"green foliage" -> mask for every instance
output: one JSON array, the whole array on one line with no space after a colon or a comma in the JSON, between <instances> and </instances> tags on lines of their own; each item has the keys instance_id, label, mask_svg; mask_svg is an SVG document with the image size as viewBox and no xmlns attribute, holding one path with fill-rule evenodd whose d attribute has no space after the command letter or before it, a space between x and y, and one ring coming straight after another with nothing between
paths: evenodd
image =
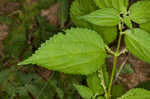
<instances>
[{"instance_id":1,"label":"green foliage","mask_svg":"<svg viewBox=\"0 0 150 99\"><path fill-rule=\"evenodd\" d=\"M12 21L11 18L6 16L0 16L0 23L9 24L13 23L13 19Z\"/></svg>"},{"instance_id":2,"label":"green foliage","mask_svg":"<svg viewBox=\"0 0 150 99\"><path fill-rule=\"evenodd\" d=\"M18 97L22 99L30 99L30 97L28 93L31 93L33 97L34 97L37 99L53 99L54 96L60 99L64 99L64 95L66 95L66 98L69 99L69 97L72 97L72 99L76 99L78 98L74 96L75 90L74 86L73 88L73 83L78 83L81 79L80 77L76 77L70 76L66 77L67 81L63 80L61 76L57 73L53 73L47 81L44 80L34 72L28 73L24 73L19 71L14 68L9 68L11 69L7 69L1 72L0 73L0 84L1 82L0 88L1 86L0 92L1 92L0 96L1 98L6 97L8 98L6 99L10 99L10 97L14 97L14 98ZM68 85L66 86L62 86L64 83Z\"/></svg>"},{"instance_id":3,"label":"green foliage","mask_svg":"<svg viewBox=\"0 0 150 99\"><path fill-rule=\"evenodd\" d=\"M127 93L122 96L122 97L116 99L149 99L150 97L150 91L144 89L138 88L134 89L132 89L127 92Z\"/></svg>"},{"instance_id":4,"label":"green foliage","mask_svg":"<svg viewBox=\"0 0 150 99\"><path fill-rule=\"evenodd\" d=\"M124 11L124 9L125 11L128 6L129 0L94 0L95 4L100 8L114 8L118 10L119 11L125 12Z\"/></svg>"},{"instance_id":5,"label":"green foliage","mask_svg":"<svg viewBox=\"0 0 150 99\"><path fill-rule=\"evenodd\" d=\"M26 36L25 31L26 33L26 27L25 29L24 25L16 26L14 25L12 28L11 32L9 34L6 39L4 43L5 45L6 52L8 56L8 57L17 58L22 52L26 46Z\"/></svg>"},{"instance_id":6,"label":"green foliage","mask_svg":"<svg viewBox=\"0 0 150 99\"><path fill-rule=\"evenodd\" d=\"M140 28L141 28L148 32L149 34L150 32L150 22L145 23L141 24L140 23Z\"/></svg>"},{"instance_id":7,"label":"green foliage","mask_svg":"<svg viewBox=\"0 0 150 99\"><path fill-rule=\"evenodd\" d=\"M117 27L116 26L110 27L105 27L97 26L93 26L93 29L98 32L103 39L106 44L110 44L111 43L116 39L117 35Z\"/></svg>"},{"instance_id":8,"label":"green foliage","mask_svg":"<svg viewBox=\"0 0 150 99\"><path fill-rule=\"evenodd\" d=\"M98 26L85 21L85 20L78 18L79 17L83 16L92 12L96 10L97 10L94 4L94 2L90 1L89 1L90 3L87 2L87 0L76 0L72 3L70 11L70 15L74 24L79 27L84 27L88 28L93 29L100 34L106 44L108 44L112 42L116 39L117 35L117 28L116 26L110 27ZM80 2L82 1L83 3ZM86 3L86 8L85 6Z\"/></svg>"},{"instance_id":9,"label":"green foliage","mask_svg":"<svg viewBox=\"0 0 150 99\"><path fill-rule=\"evenodd\" d=\"M5 5L10 2L18 5L14 11L8 11L9 13L2 12L0 16L0 23L5 24L9 27L8 34L2 45L0 52L0 98L5 99L27 99L31 98L40 99L78 99L79 97L76 93L76 89L82 98L91 99L129 99L150 99L150 91L142 89L141 88L149 89L149 85L146 84L137 86L139 89L132 89L125 94L125 87L122 85L113 85L113 81L117 65L117 60L120 55L125 53L127 48L129 52L140 59L150 64L150 42L149 37L150 29L150 0L142 0L138 1L133 4L129 2L131 0L74 0L70 7L70 18L69 16L69 7L70 1L66 0L6 0L0 1L0 5L4 5L0 9L5 9ZM45 18L41 16L41 9L51 9L51 5L56 3L60 5L56 13L59 21L57 27L49 23ZM18 67L16 66L19 61L27 59L19 64L21 65L28 64L35 64L53 71L49 71L49 76L39 73L38 68L32 68L32 65L28 65L28 67ZM114 56L112 74L109 81L109 76L107 70L107 66L105 60L108 53L113 54L110 56ZM126 64L120 73L123 74L132 73L133 71L129 64ZM69 17L77 28L68 29L61 31L60 29L73 26L72 25ZM108 44L112 43L115 39L115 42L111 46L117 46L116 51L112 51ZM120 51L120 45L124 40L126 48ZM79 75L69 75L63 73L77 74ZM36 49L37 51L31 57L31 55ZM134 22L139 25L139 27L132 23ZM108 52L106 55L105 47ZM55 71L64 72L62 73L55 72ZM39 47L41 43L43 43L40 48ZM37 75L37 71L41 76ZM1 53L1 50L6 53ZM116 39L117 35L119 39ZM115 45L117 41L119 43Z\"/></svg>"},{"instance_id":10,"label":"green foliage","mask_svg":"<svg viewBox=\"0 0 150 99\"><path fill-rule=\"evenodd\" d=\"M106 99L104 97L100 96L98 96L97 99Z\"/></svg>"},{"instance_id":11,"label":"green foliage","mask_svg":"<svg viewBox=\"0 0 150 99\"><path fill-rule=\"evenodd\" d=\"M150 63L150 55L149 57L150 51L150 41L149 37L150 39L150 34L145 31L141 29L136 28L136 29L127 30L126 33L125 38L125 42L126 46L131 53L140 59L146 62Z\"/></svg>"},{"instance_id":12,"label":"green foliage","mask_svg":"<svg viewBox=\"0 0 150 99\"><path fill-rule=\"evenodd\" d=\"M40 9L45 9L49 7L49 6L53 4L58 0L37 0L38 4L37 2L38 6L36 6Z\"/></svg>"},{"instance_id":13,"label":"green foliage","mask_svg":"<svg viewBox=\"0 0 150 99\"><path fill-rule=\"evenodd\" d=\"M148 0L145 0L137 2L130 7L129 11L131 19L135 22L139 24L145 23L149 21L150 21L150 10L149 12L150 8L150 1Z\"/></svg>"},{"instance_id":14,"label":"green foliage","mask_svg":"<svg viewBox=\"0 0 150 99\"><path fill-rule=\"evenodd\" d=\"M136 88L143 88L149 90L150 90L150 80L143 82L137 85Z\"/></svg>"},{"instance_id":15,"label":"green foliage","mask_svg":"<svg viewBox=\"0 0 150 99\"><path fill-rule=\"evenodd\" d=\"M105 3L108 8L112 7L112 1L110 0L104 0Z\"/></svg>"},{"instance_id":16,"label":"green foliage","mask_svg":"<svg viewBox=\"0 0 150 99\"><path fill-rule=\"evenodd\" d=\"M105 4L104 0L93 0L98 7L101 8L106 8L106 4Z\"/></svg>"},{"instance_id":17,"label":"green foliage","mask_svg":"<svg viewBox=\"0 0 150 99\"><path fill-rule=\"evenodd\" d=\"M118 10L122 13L125 13L123 12L127 9L129 0L112 0L112 4L114 8Z\"/></svg>"},{"instance_id":18,"label":"green foliage","mask_svg":"<svg viewBox=\"0 0 150 99\"><path fill-rule=\"evenodd\" d=\"M95 72L100 66L100 65L104 64L105 57L106 57L104 48L104 44L100 36L95 32L87 29L77 28L73 28L69 30L66 30L65 33L67 34L63 35L64 34L60 33L57 35L56 35L45 43L41 45L41 47L35 54L26 60L20 63L19 65L30 64L37 64L44 67L49 69L52 70L60 71L65 73L74 74L87 74ZM92 65L93 68L89 69ZM94 39L94 43L93 41Z\"/></svg>"},{"instance_id":19,"label":"green foliage","mask_svg":"<svg viewBox=\"0 0 150 99\"><path fill-rule=\"evenodd\" d=\"M30 0L4 0L3 2L7 4L8 3L13 4L19 4L19 8L15 11L10 12L9 15L0 15L0 24L5 24L9 27L8 34L8 35L4 41L4 45L3 43L2 47L0 43L0 97L2 99L29 99L32 97L36 99L53 99L54 97L58 99L77 99L78 95L74 96L76 92L75 88L73 87L73 83L77 83L81 82L83 78L80 76L70 76L66 75L65 80L61 75L63 74L55 73L56 74L51 73L50 79L46 80L42 80L41 76L37 75L37 72L34 72L34 68L31 67L31 65L28 65L29 68L25 67L26 68L23 68L16 66L17 62L21 59L24 59L32 55L33 51L38 48L41 43L46 40L58 31L59 29L54 26L48 22L45 18L43 18L40 14L41 9L49 8L51 4L55 3L57 1L55 0L37 0L37 2L32 5L29 4L25 1L32 1ZM1 50L3 50L3 46L4 46L5 55L1 57ZM4 32L0 30L0 37L1 39L1 34ZM0 7L2 3L0 0ZM4 10L8 10L10 9L6 9ZM0 9L1 10L2 6Z\"/></svg>"},{"instance_id":20,"label":"green foliage","mask_svg":"<svg viewBox=\"0 0 150 99\"><path fill-rule=\"evenodd\" d=\"M101 95L104 94L104 90L102 86L100 85L101 81L99 77L98 78L98 73L94 73L87 76L87 82L88 86L92 91L93 93L97 95Z\"/></svg>"},{"instance_id":21,"label":"green foliage","mask_svg":"<svg viewBox=\"0 0 150 99\"><path fill-rule=\"evenodd\" d=\"M121 70L120 74L130 74L134 73L134 71L131 66L130 64L126 64L122 70Z\"/></svg>"},{"instance_id":22,"label":"green foliage","mask_svg":"<svg viewBox=\"0 0 150 99\"><path fill-rule=\"evenodd\" d=\"M64 27L66 20L67 22L68 15L69 1L67 0L59 0L61 6L60 10L58 14L60 22L61 22L61 27Z\"/></svg>"},{"instance_id":23,"label":"green foliage","mask_svg":"<svg viewBox=\"0 0 150 99\"><path fill-rule=\"evenodd\" d=\"M75 87L78 91L81 96L86 99L91 99L93 95L92 91L87 87L86 86L74 84Z\"/></svg>"},{"instance_id":24,"label":"green foliage","mask_svg":"<svg viewBox=\"0 0 150 99\"><path fill-rule=\"evenodd\" d=\"M92 7L92 2L91 4L92 0L88 0L90 2L87 2L87 0L76 0L72 3L70 10L70 15L73 22L76 26L81 27L86 27L90 28L91 25L89 24L85 21L78 18L80 16L82 16L91 12L95 10L96 9L93 5Z\"/></svg>"},{"instance_id":25,"label":"green foliage","mask_svg":"<svg viewBox=\"0 0 150 99\"><path fill-rule=\"evenodd\" d=\"M109 75L107 69L107 65L105 64L104 63L102 67L102 71L104 78L104 82L106 86L107 87L108 87L109 81Z\"/></svg>"},{"instance_id":26,"label":"green foliage","mask_svg":"<svg viewBox=\"0 0 150 99\"><path fill-rule=\"evenodd\" d=\"M113 85L112 90L112 94L111 92L112 96L112 99L118 99L116 98L122 96L125 92L125 86L123 84L119 84L117 85Z\"/></svg>"},{"instance_id":27,"label":"green foliage","mask_svg":"<svg viewBox=\"0 0 150 99\"><path fill-rule=\"evenodd\" d=\"M93 24L101 26L113 26L117 25L120 21L120 15L118 11L112 8L102 8L104 9L97 10L87 15L80 17L79 18L83 19Z\"/></svg>"},{"instance_id":28,"label":"green foliage","mask_svg":"<svg viewBox=\"0 0 150 99\"><path fill-rule=\"evenodd\" d=\"M131 18L130 17L125 15L122 21L125 23L128 28L132 28L133 26L132 25Z\"/></svg>"}]
</instances>

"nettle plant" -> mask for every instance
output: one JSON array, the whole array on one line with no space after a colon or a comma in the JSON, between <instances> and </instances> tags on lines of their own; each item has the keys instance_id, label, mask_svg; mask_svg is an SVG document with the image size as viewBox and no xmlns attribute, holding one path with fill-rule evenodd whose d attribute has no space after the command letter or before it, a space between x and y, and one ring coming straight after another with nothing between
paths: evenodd
<instances>
[{"instance_id":1,"label":"nettle plant","mask_svg":"<svg viewBox=\"0 0 150 99\"><path fill-rule=\"evenodd\" d=\"M145 62L150 63L150 0L144 0L138 1L133 4L129 7L129 0L75 0L72 4L70 10L70 15L73 22L77 27L65 30L59 33L45 42L33 55L24 61L18 64L20 65L33 64L44 67L50 70L56 71L63 72L67 74L86 75L87 77L87 83L88 87L83 85L73 84L78 91L81 96L86 99L111 99L111 91L116 70L117 60L120 55L128 51L138 58ZM150 99L150 91L139 88L129 90L125 95L124 95L116 99ZM113 67L111 76L109 78L108 75L106 65L106 60L108 53L113 55ZM118 34L118 42L117 47L115 52L111 50L108 45L116 39ZM120 45L123 38L125 42L126 48L120 51Z\"/></svg>"}]
</instances>

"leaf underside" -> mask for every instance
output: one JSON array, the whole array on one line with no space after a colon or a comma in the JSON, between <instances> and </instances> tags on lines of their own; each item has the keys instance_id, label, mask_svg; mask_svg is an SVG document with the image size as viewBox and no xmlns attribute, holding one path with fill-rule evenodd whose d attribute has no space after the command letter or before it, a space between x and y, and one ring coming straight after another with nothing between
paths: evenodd
<instances>
[{"instance_id":1,"label":"leaf underside","mask_svg":"<svg viewBox=\"0 0 150 99\"><path fill-rule=\"evenodd\" d=\"M82 74L84 75L89 74L94 72L105 62L105 58L106 54L105 55L104 45L103 41L99 35L94 31L82 28L72 28L64 31L66 34L59 33L45 43L41 45L41 47L30 57L26 60L20 63L19 65L32 64L36 64L40 66L44 67L50 70L58 71L70 74Z\"/></svg>"}]
</instances>

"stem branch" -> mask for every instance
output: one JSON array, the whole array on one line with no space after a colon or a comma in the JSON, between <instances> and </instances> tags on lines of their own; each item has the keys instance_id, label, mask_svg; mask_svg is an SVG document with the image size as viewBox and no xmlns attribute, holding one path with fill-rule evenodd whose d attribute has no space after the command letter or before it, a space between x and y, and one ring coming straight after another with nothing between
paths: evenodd
<instances>
[{"instance_id":1,"label":"stem branch","mask_svg":"<svg viewBox=\"0 0 150 99\"><path fill-rule=\"evenodd\" d=\"M117 62L119 54L120 44L121 44L122 34L123 34L122 31L122 27L123 27L121 23L119 25L120 34L119 37L116 51L114 57L113 63L113 67L111 76L109 85L108 90L107 96L106 99L110 99L110 97L112 86L115 73Z\"/></svg>"}]
</instances>

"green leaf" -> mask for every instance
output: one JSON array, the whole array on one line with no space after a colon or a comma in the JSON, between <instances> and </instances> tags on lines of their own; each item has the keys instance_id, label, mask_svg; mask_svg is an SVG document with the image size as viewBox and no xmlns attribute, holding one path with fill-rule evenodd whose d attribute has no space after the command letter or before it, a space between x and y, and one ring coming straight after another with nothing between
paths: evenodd
<instances>
[{"instance_id":1,"label":"green leaf","mask_svg":"<svg viewBox=\"0 0 150 99\"><path fill-rule=\"evenodd\" d=\"M116 98L122 96L125 92L125 85L121 84L117 84L119 85L113 85L111 95L112 95L112 99L118 99Z\"/></svg>"},{"instance_id":2,"label":"green leaf","mask_svg":"<svg viewBox=\"0 0 150 99\"><path fill-rule=\"evenodd\" d=\"M92 91L87 87L86 86L74 84L74 85L78 92L82 97L87 99L91 99L91 98L93 95Z\"/></svg>"},{"instance_id":3,"label":"green leaf","mask_svg":"<svg viewBox=\"0 0 150 99\"><path fill-rule=\"evenodd\" d=\"M119 2L119 0L112 0L112 2L113 8L118 9L120 9Z\"/></svg>"},{"instance_id":4,"label":"green leaf","mask_svg":"<svg viewBox=\"0 0 150 99\"><path fill-rule=\"evenodd\" d=\"M70 12L77 12L76 16L77 15L81 15L88 14L90 12L94 11L96 8L96 6L94 2L92 1L94 0L76 0L72 3L71 8L70 10L72 11ZM76 13L72 13L74 14Z\"/></svg>"},{"instance_id":5,"label":"green leaf","mask_svg":"<svg viewBox=\"0 0 150 99\"><path fill-rule=\"evenodd\" d=\"M150 80L143 82L136 86L136 88L143 88L149 90L150 90Z\"/></svg>"},{"instance_id":6,"label":"green leaf","mask_svg":"<svg viewBox=\"0 0 150 99\"><path fill-rule=\"evenodd\" d=\"M62 72L72 74L89 74L97 71L101 64L104 64L106 55L104 48L104 43L101 37L94 31L82 28L72 28L65 31L63 31L67 34L58 33L60 34L56 35L45 43L40 46L42 47L38 49L35 54L26 60L20 63L19 65L32 64L36 64L43 67L48 68L48 69Z\"/></svg>"},{"instance_id":7,"label":"green leaf","mask_svg":"<svg viewBox=\"0 0 150 99\"><path fill-rule=\"evenodd\" d=\"M103 74L106 87L108 87L109 83L109 75L107 69L107 65L105 64L107 63L103 64L102 69Z\"/></svg>"},{"instance_id":8,"label":"green leaf","mask_svg":"<svg viewBox=\"0 0 150 99\"><path fill-rule=\"evenodd\" d=\"M86 27L90 28L91 25L87 22L84 20L77 18L80 16L82 16L91 12L95 10L97 8L91 5L93 5L94 1L92 4L92 1L90 0L77 0L73 1L73 2L70 9L70 15L72 20L75 25L80 27L83 26L81 27Z\"/></svg>"},{"instance_id":9,"label":"green leaf","mask_svg":"<svg viewBox=\"0 0 150 99\"><path fill-rule=\"evenodd\" d=\"M143 1L139 1L135 3L130 7L129 11L131 19L135 22L139 24L145 23L149 21L150 21L150 1L149 0L145 0Z\"/></svg>"},{"instance_id":10,"label":"green leaf","mask_svg":"<svg viewBox=\"0 0 150 99\"><path fill-rule=\"evenodd\" d=\"M111 8L112 6L112 1L110 0L104 0L105 4L108 8Z\"/></svg>"},{"instance_id":11,"label":"green leaf","mask_svg":"<svg viewBox=\"0 0 150 99\"><path fill-rule=\"evenodd\" d=\"M132 89L127 92L127 93L122 96L122 97L116 99L150 99L150 91L144 89L138 88L134 89Z\"/></svg>"},{"instance_id":12,"label":"green leaf","mask_svg":"<svg viewBox=\"0 0 150 99\"><path fill-rule=\"evenodd\" d=\"M101 8L106 8L106 6L104 0L93 0L98 7Z\"/></svg>"},{"instance_id":13,"label":"green leaf","mask_svg":"<svg viewBox=\"0 0 150 99\"><path fill-rule=\"evenodd\" d=\"M7 24L12 24L13 22L13 20L9 17L4 16L0 16L0 23Z\"/></svg>"},{"instance_id":14,"label":"green leaf","mask_svg":"<svg viewBox=\"0 0 150 99\"><path fill-rule=\"evenodd\" d=\"M17 58L22 52L26 46L26 27L23 25L14 25L11 29L11 31L7 37L4 42L5 50L7 55L12 58Z\"/></svg>"},{"instance_id":15,"label":"green leaf","mask_svg":"<svg viewBox=\"0 0 150 99\"><path fill-rule=\"evenodd\" d=\"M116 26L110 27L102 27L94 25L93 28L94 30L100 34L106 44L109 44L115 40L117 36L117 27Z\"/></svg>"},{"instance_id":16,"label":"green leaf","mask_svg":"<svg viewBox=\"0 0 150 99\"><path fill-rule=\"evenodd\" d=\"M88 86L92 91L95 95L96 94L100 95L104 94L104 90L102 86L101 85L101 81L99 77L98 78L98 73L97 72L92 74L91 74L87 76L87 82Z\"/></svg>"},{"instance_id":17,"label":"green leaf","mask_svg":"<svg viewBox=\"0 0 150 99\"><path fill-rule=\"evenodd\" d=\"M85 20L93 24L101 26L114 26L118 24L119 24L120 20L120 15L118 11L113 8L102 8L104 9L97 10L87 15L85 15L81 17L80 18Z\"/></svg>"},{"instance_id":18,"label":"green leaf","mask_svg":"<svg viewBox=\"0 0 150 99\"><path fill-rule=\"evenodd\" d=\"M86 8L78 1L80 0L76 0L72 3L70 11L71 18L74 24L79 27L84 27L95 30L97 32L100 34L106 44L108 44L115 40L117 36L117 28L116 26L110 27L106 27L94 25L82 19L80 19L77 17L85 15L93 11L94 8L95 10L97 9L93 7L93 9L88 11L89 12L86 12ZM90 6L88 7L92 6L87 3L88 5L86 6Z\"/></svg>"},{"instance_id":19,"label":"green leaf","mask_svg":"<svg viewBox=\"0 0 150 99\"><path fill-rule=\"evenodd\" d=\"M9 79L10 71L10 69L7 69L0 72L0 82L1 84Z\"/></svg>"},{"instance_id":20,"label":"green leaf","mask_svg":"<svg viewBox=\"0 0 150 99\"><path fill-rule=\"evenodd\" d=\"M126 8L127 7L129 6L129 0L124 0Z\"/></svg>"},{"instance_id":21,"label":"green leaf","mask_svg":"<svg viewBox=\"0 0 150 99\"><path fill-rule=\"evenodd\" d=\"M49 8L52 4L56 3L56 0L37 0L38 8L43 9Z\"/></svg>"},{"instance_id":22,"label":"green leaf","mask_svg":"<svg viewBox=\"0 0 150 99\"><path fill-rule=\"evenodd\" d=\"M58 17L61 23L61 27L64 27L66 20L67 22L68 15L69 1L67 0L59 0L60 6L61 4L60 9L58 15Z\"/></svg>"},{"instance_id":23,"label":"green leaf","mask_svg":"<svg viewBox=\"0 0 150 99\"><path fill-rule=\"evenodd\" d=\"M128 47L129 52L130 52L135 56L144 61L150 63L150 41L149 37L150 39L150 34L149 34L145 31L141 29L136 28L136 29L127 30L126 33L125 38L125 42L127 49Z\"/></svg>"},{"instance_id":24,"label":"green leaf","mask_svg":"<svg viewBox=\"0 0 150 99\"><path fill-rule=\"evenodd\" d=\"M123 22L130 28L132 28L132 24L131 20L129 16L124 16L123 18Z\"/></svg>"},{"instance_id":25,"label":"green leaf","mask_svg":"<svg viewBox=\"0 0 150 99\"><path fill-rule=\"evenodd\" d=\"M124 13L127 9L128 5L128 0L112 0L113 9L114 8L118 10L122 12L120 13Z\"/></svg>"},{"instance_id":26,"label":"green leaf","mask_svg":"<svg viewBox=\"0 0 150 99\"><path fill-rule=\"evenodd\" d=\"M98 96L97 99L106 99L104 97L100 96Z\"/></svg>"},{"instance_id":27,"label":"green leaf","mask_svg":"<svg viewBox=\"0 0 150 99\"><path fill-rule=\"evenodd\" d=\"M144 29L146 31L149 33L150 33L150 22L146 22L148 23L140 24L140 28Z\"/></svg>"}]
</instances>

